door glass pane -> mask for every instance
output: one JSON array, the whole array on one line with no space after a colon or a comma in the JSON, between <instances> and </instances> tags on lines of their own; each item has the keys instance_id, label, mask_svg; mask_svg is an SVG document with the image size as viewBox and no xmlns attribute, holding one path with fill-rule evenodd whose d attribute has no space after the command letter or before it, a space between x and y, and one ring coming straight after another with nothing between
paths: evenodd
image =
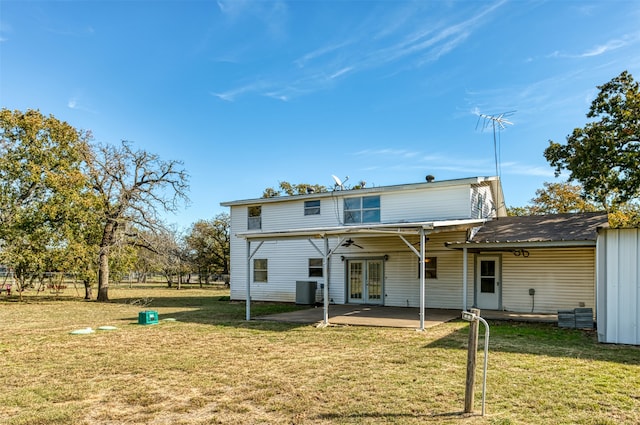
<instances>
[{"instance_id":1,"label":"door glass pane","mask_svg":"<svg viewBox=\"0 0 640 425\"><path fill-rule=\"evenodd\" d=\"M382 267L380 262L369 262L368 265L367 285L368 293L368 299L373 300L381 300L381 291L382 287L381 282L381 271Z\"/></svg>"},{"instance_id":2,"label":"door glass pane","mask_svg":"<svg viewBox=\"0 0 640 425\"><path fill-rule=\"evenodd\" d=\"M488 260L484 261L481 261L480 268L481 268L480 273L481 273L480 280L480 289L481 293L495 293L496 282L496 278L495 274L496 270L496 261L492 260Z\"/></svg>"},{"instance_id":3,"label":"door glass pane","mask_svg":"<svg viewBox=\"0 0 640 425\"><path fill-rule=\"evenodd\" d=\"M350 298L355 299L362 299L363 293L363 270L361 262L351 262L349 265L349 276L350 294Z\"/></svg>"},{"instance_id":4,"label":"door glass pane","mask_svg":"<svg viewBox=\"0 0 640 425\"><path fill-rule=\"evenodd\" d=\"M495 276L495 268L496 262L494 261L481 261L481 276Z\"/></svg>"},{"instance_id":5,"label":"door glass pane","mask_svg":"<svg viewBox=\"0 0 640 425\"><path fill-rule=\"evenodd\" d=\"M490 278L484 277L482 279L481 277L481 282L480 289L482 293L495 293L495 278L491 277Z\"/></svg>"}]
</instances>

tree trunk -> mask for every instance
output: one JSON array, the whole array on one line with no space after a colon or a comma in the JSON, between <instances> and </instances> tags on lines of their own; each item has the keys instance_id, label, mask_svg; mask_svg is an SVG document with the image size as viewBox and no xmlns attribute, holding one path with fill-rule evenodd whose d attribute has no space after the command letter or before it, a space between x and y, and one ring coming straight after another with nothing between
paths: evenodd
<instances>
[{"instance_id":1,"label":"tree trunk","mask_svg":"<svg viewBox=\"0 0 640 425\"><path fill-rule=\"evenodd\" d=\"M109 247L101 247L99 255L99 262L98 285L98 292L97 301L102 302L108 302L109 300L108 296L109 280Z\"/></svg>"},{"instance_id":2,"label":"tree trunk","mask_svg":"<svg viewBox=\"0 0 640 425\"><path fill-rule=\"evenodd\" d=\"M85 295L84 299L87 300L93 299L92 298L92 288L91 283L87 280L85 280L84 283L85 291Z\"/></svg>"},{"instance_id":3,"label":"tree trunk","mask_svg":"<svg viewBox=\"0 0 640 425\"><path fill-rule=\"evenodd\" d=\"M98 290L97 301L102 302L108 302L109 300L108 296L109 282L109 264L110 248L113 244L114 239L118 226L114 220L108 220L103 231L103 234L99 250L99 261L98 284Z\"/></svg>"}]
</instances>

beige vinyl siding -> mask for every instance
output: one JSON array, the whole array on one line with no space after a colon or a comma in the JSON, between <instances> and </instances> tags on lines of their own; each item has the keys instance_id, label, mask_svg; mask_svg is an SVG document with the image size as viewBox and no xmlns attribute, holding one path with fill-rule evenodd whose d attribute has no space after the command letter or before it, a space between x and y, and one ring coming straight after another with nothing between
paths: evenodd
<instances>
[{"instance_id":1,"label":"beige vinyl siding","mask_svg":"<svg viewBox=\"0 0 640 425\"><path fill-rule=\"evenodd\" d=\"M437 271L437 279L426 279L426 304L428 308L462 308L462 280L463 273L462 260L463 256L462 251L449 249L444 246L445 242L458 241L465 241L466 232L450 232L448 233L438 233L430 234L427 244L427 256L434 256L438 258ZM467 282L472 286L472 279Z\"/></svg>"},{"instance_id":2,"label":"beige vinyl siding","mask_svg":"<svg viewBox=\"0 0 640 425\"><path fill-rule=\"evenodd\" d=\"M504 310L519 312L532 312L532 298L529 294L529 288L535 289L535 301L534 312L547 313L555 313L562 309L571 309L582 306L595 308L595 248L565 249L529 249L529 257L516 256L511 253L502 253L502 305Z\"/></svg>"},{"instance_id":3,"label":"beige vinyl siding","mask_svg":"<svg viewBox=\"0 0 640 425\"><path fill-rule=\"evenodd\" d=\"M425 279L425 304L430 308L460 308L462 304L462 252L444 247L444 241L451 241L464 240L465 232L431 233L426 246L425 257L438 257L437 279ZM386 254L390 257L385 263L385 305L404 307L420 307L420 280L418 274L419 257L409 249L403 241L396 237L377 239L376 244L381 244L376 251L380 254ZM409 240L419 251L419 238L415 237ZM471 288L473 280L471 272L468 282ZM368 239L362 238L365 243Z\"/></svg>"}]
</instances>

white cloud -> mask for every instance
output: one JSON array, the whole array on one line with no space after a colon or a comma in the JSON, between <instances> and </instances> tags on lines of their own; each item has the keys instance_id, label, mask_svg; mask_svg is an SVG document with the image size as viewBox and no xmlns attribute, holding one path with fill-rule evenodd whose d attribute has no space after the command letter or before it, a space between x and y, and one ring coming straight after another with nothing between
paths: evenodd
<instances>
[{"instance_id":1,"label":"white cloud","mask_svg":"<svg viewBox=\"0 0 640 425\"><path fill-rule=\"evenodd\" d=\"M95 114L96 112L93 110L87 107L79 102L79 98L80 97L76 96L75 97L71 97L67 102L67 107L72 110L88 112Z\"/></svg>"},{"instance_id":2,"label":"white cloud","mask_svg":"<svg viewBox=\"0 0 640 425\"><path fill-rule=\"evenodd\" d=\"M375 10L372 16L340 40L340 34L336 34L337 40L303 54L293 61L295 68L278 70L279 78L269 82L267 93L255 87L249 91L243 87L214 95L225 100L232 100L241 94L254 93L288 101L294 97L329 88L338 77L350 77L367 70L377 69L404 61L412 61L414 65L402 64L401 68L414 67L435 61L455 49L469 38L477 28L485 23L491 14L507 1L502 0L488 6L484 6L473 15L465 19L450 17L451 22L435 23L429 18L430 9L418 10L412 7L416 14L397 13L392 18L388 18L389 8L384 7ZM218 6L225 14L256 13L251 8L260 8L265 3L240 1L237 3L218 0ZM279 8L274 8L276 16L280 15Z\"/></svg>"},{"instance_id":3,"label":"white cloud","mask_svg":"<svg viewBox=\"0 0 640 425\"><path fill-rule=\"evenodd\" d=\"M623 40L611 40L603 45L596 46L590 50L583 53L579 57L585 57L598 56L608 52L614 50L627 46L628 42Z\"/></svg>"},{"instance_id":4,"label":"white cloud","mask_svg":"<svg viewBox=\"0 0 640 425\"><path fill-rule=\"evenodd\" d=\"M563 53L557 50L546 56L549 58L586 58L600 56L636 43L640 40L640 33L630 34L620 38L611 39L603 44L599 44L588 49L580 53Z\"/></svg>"}]
</instances>

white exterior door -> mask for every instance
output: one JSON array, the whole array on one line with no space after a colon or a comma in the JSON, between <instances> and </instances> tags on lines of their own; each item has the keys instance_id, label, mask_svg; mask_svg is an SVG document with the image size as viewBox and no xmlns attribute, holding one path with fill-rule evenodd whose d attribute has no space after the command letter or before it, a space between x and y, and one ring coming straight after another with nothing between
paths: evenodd
<instances>
[{"instance_id":1,"label":"white exterior door","mask_svg":"<svg viewBox=\"0 0 640 425\"><path fill-rule=\"evenodd\" d=\"M350 303L375 304L383 304L383 260L349 260L347 272L348 286L348 299Z\"/></svg>"},{"instance_id":2,"label":"white exterior door","mask_svg":"<svg viewBox=\"0 0 640 425\"><path fill-rule=\"evenodd\" d=\"M476 267L476 305L479 309L500 310L501 289L500 256L479 256Z\"/></svg>"}]
</instances>

